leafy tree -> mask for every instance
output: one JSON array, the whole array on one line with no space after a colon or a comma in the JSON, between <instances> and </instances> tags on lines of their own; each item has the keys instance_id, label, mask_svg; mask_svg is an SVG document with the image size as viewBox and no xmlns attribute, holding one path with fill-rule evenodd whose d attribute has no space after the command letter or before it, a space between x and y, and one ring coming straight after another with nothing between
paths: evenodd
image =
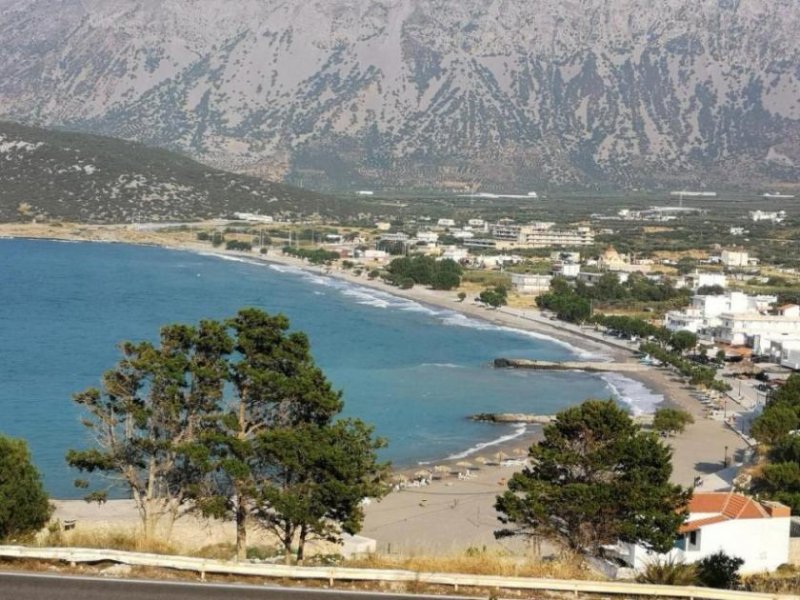
<instances>
[{"instance_id":1,"label":"leafy tree","mask_svg":"<svg viewBox=\"0 0 800 600\"><path fill-rule=\"evenodd\" d=\"M10 438L0 435L0 541L19 540L37 532L46 524L50 517L52 510L42 485L40 476L32 461L25 441Z\"/></svg>"},{"instance_id":2,"label":"leafy tree","mask_svg":"<svg viewBox=\"0 0 800 600\"><path fill-rule=\"evenodd\" d=\"M302 332L288 332L289 322L283 315L271 316L258 309L242 309L228 324L234 335L236 360L230 362L229 375L234 395L205 436L195 455L207 477L197 496L200 509L206 514L220 517L232 516L236 523L237 557L245 558L247 516L255 511L272 527L283 527L286 533L298 531L303 541L307 535L325 535L320 524L322 518L339 519L346 515L345 530L352 529L359 520L348 511L347 497L373 491L372 487L356 485L355 473L366 482L378 477L373 450L377 447L377 442L370 446L365 442L366 430L345 421L336 434L354 445L346 453L332 445L331 429L343 406L340 393L335 391L311 357L308 339ZM319 464L300 461L287 445L286 439L305 450L317 442L314 452L324 452L329 467L337 451L341 461L336 470L327 474L329 485L321 485L322 472ZM319 497L321 493L330 510L322 516L319 512ZM308 498L300 498L308 490L314 490ZM365 434L359 439L352 431ZM321 456L312 452L311 456L321 460Z\"/></svg>"},{"instance_id":3,"label":"leafy tree","mask_svg":"<svg viewBox=\"0 0 800 600\"><path fill-rule=\"evenodd\" d=\"M685 275L695 270L698 264L697 260L691 257L685 256L679 259L676 266L677 272L681 275Z\"/></svg>"},{"instance_id":4,"label":"leafy tree","mask_svg":"<svg viewBox=\"0 0 800 600\"><path fill-rule=\"evenodd\" d=\"M681 354L693 348L697 345L698 339L697 335L688 331L683 330L673 333L669 342L673 350Z\"/></svg>"},{"instance_id":5,"label":"leafy tree","mask_svg":"<svg viewBox=\"0 0 800 600\"><path fill-rule=\"evenodd\" d=\"M714 285L700 286L696 291L696 295L723 295L726 293L726 289L720 285L716 284Z\"/></svg>"},{"instance_id":6,"label":"leafy tree","mask_svg":"<svg viewBox=\"0 0 800 600\"><path fill-rule=\"evenodd\" d=\"M623 541L638 543L659 552L666 552L672 547L679 527L685 518L684 508L688 500L688 492L670 483L672 451L653 434L644 432L612 401L590 400L559 413L554 422L544 428L544 439L529 450L533 465L510 479L508 491L497 499L496 506L503 524L510 526L495 533L499 537L510 535L543 535L554 539L573 549L597 553L602 545Z\"/></svg>"},{"instance_id":7,"label":"leafy tree","mask_svg":"<svg viewBox=\"0 0 800 600\"><path fill-rule=\"evenodd\" d=\"M464 291L460 292L457 295L459 302L464 302L465 298L466 300L467 295Z\"/></svg>"},{"instance_id":8,"label":"leafy tree","mask_svg":"<svg viewBox=\"0 0 800 600\"><path fill-rule=\"evenodd\" d=\"M376 269L374 269L369 271L367 275L368 279L373 280L380 276L380 271Z\"/></svg>"},{"instance_id":9,"label":"leafy tree","mask_svg":"<svg viewBox=\"0 0 800 600\"><path fill-rule=\"evenodd\" d=\"M461 283L462 268L458 263L450 259L446 259L438 261L429 256L414 256L394 259L387 267L388 275L387 279L394 285L400 286L408 279L412 280L414 284L429 285L434 289L447 290L457 287Z\"/></svg>"},{"instance_id":10,"label":"leafy tree","mask_svg":"<svg viewBox=\"0 0 800 600\"><path fill-rule=\"evenodd\" d=\"M764 466L759 476L753 483L754 490L783 503L790 506L793 514L800 514L800 463L787 461L768 464Z\"/></svg>"},{"instance_id":11,"label":"leafy tree","mask_svg":"<svg viewBox=\"0 0 800 600\"><path fill-rule=\"evenodd\" d=\"M661 408L656 411L653 420L653 427L656 431L667 434L682 433L685 429L687 425L694 423L694 418L688 412L676 409L668 408Z\"/></svg>"},{"instance_id":12,"label":"leafy tree","mask_svg":"<svg viewBox=\"0 0 800 600\"><path fill-rule=\"evenodd\" d=\"M102 389L90 388L73 396L74 401L85 409L89 416L82 421L98 444L86 450L69 450L66 457L68 464L84 472L99 473L122 483L129 489L140 516L145 537L152 537L158 522L163 518L169 519L168 528L189 499L197 478L186 451L196 439L208 414L214 411L222 396L226 372L224 356L232 350L230 340L221 325L212 321L202 321L198 327L171 325L162 328L158 347L149 342L123 342L120 346L123 357L114 368L103 374ZM87 500L105 501L107 489L87 495ZM83 488L89 484L79 481L75 484Z\"/></svg>"},{"instance_id":13,"label":"leafy tree","mask_svg":"<svg viewBox=\"0 0 800 600\"><path fill-rule=\"evenodd\" d=\"M242 251L252 251L252 243L236 240L228 240L225 245L227 250Z\"/></svg>"},{"instance_id":14,"label":"leafy tree","mask_svg":"<svg viewBox=\"0 0 800 600\"><path fill-rule=\"evenodd\" d=\"M767 407L762 413L753 423L751 429L751 435L760 442L770 445L778 444L793 430L798 428L798 419L797 415L793 409L786 405L776 404L777 405Z\"/></svg>"},{"instance_id":15,"label":"leafy tree","mask_svg":"<svg viewBox=\"0 0 800 600\"><path fill-rule=\"evenodd\" d=\"M507 291L505 287L501 286L496 286L494 287L483 290L479 295L479 300L483 303L494 308L498 308L507 304Z\"/></svg>"},{"instance_id":16,"label":"leafy tree","mask_svg":"<svg viewBox=\"0 0 800 600\"><path fill-rule=\"evenodd\" d=\"M702 586L725 589L734 589L740 586L740 578L738 574L739 568L744 564L744 560L738 557L734 557L727 555L724 551L720 551L698 561L695 565L698 581Z\"/></svg>"},{"instance_id":17,"label":"leafy tree","mask_svg":"<svg viewBox=\"0 0 800 600\"><path fill-rule=\"evenodd\" d=\"M256 440L255 449L258 460L264 461L264 470L270 472L270 482L260 487L257 502L256 517L261 525L273 533L281 540L288 561L293 544L297 540L297 560L302 563L306 541L310 539L320 539L333 542L338 540L340 531L353 534L360 530L363 519L362 501L366 497L379 497L385 494L386 488L382 482L386 467L376 462L375 451L384 446L383 440L372 438L372 429L357 420L342 420L334 423L323 425L306 425L267 431Z\"/></svg>"},{"instance_id":18,"label":"leafy tree","mask_svg":"<svg viewBox=\"0 0 800 600\"><path fill-rule=\"evenodd\" d=\"M397 285L401 289L409 289L413 288L414 284L414 280L410 277L406 277L399 281Z\"/></svg>"}]
</instances>

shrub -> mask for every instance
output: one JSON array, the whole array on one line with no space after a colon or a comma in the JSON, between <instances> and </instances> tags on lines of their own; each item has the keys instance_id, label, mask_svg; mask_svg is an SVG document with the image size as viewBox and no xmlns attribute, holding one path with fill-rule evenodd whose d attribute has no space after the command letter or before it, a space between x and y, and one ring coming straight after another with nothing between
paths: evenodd
<instances>
[{"instance_id":1,"label":"shrub","mask_svg":"<svg viewBox=\"0 0 800 600\"><path fill-rule=\"evenodd\" d=\"M400 289L409 289L413 288L414 284L414 279L410 278L405 278L401 280L400 279L399 285Z\"/></svg>"},{"instance_id":2,"label":"shrub","mask_svg":"<svg viewBox=\"0 0 800 600\"><path fill-rule=\"evenodd\" d=\"M698 583L703 586L724 589L733 589L739 587L741 582L738 571L744 562L744 560L738 557L733 557L728 555L722 551L709 556L696 563L697 577Z\"/></svg>"},{"instance_id":3,"label":"shrub","mask_svg":"<svg viewBox=\"0 0 800 600\"><path fill-rule=\"evenodd\" d=\"M40 475L31 460L27 445L24 441L0 436L0 540L15 540L27 538L42 528L49 520L52 510L42 484Z\"/></svg>"},{"instance_id":4,"label":"shrub","mask_svg":"<svg viewBox=\"0 0 800 600\"><path fill-rule=\"evenodd\" d=\"M696 570L694 565L685 563L672 558L668 558L663 560L655 560L646 565L645 569L637 576L637 581L641 583L682 586L693 585L696 581Z\"/></svg>"}]
</instances>

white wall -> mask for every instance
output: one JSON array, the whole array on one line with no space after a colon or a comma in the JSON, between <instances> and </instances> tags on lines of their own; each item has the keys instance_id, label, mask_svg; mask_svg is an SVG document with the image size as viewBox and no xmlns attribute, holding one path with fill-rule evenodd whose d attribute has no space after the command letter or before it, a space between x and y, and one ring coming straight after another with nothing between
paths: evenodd
<instances>
[{"instance_id":1,"label":"white wall","mask_svg":"<svg viewBox=\"0 0 800 600\"><path fill-rule=\"evenodd\" d=\"M730 556L737 556L745 561L740 570L742 574L774 571L779 566L789 562L790 528L790 517L779 518L735 519L702 527L698 532L697 546L685 550L674 549L664 556L652 553L637 545L619 544L619 550L622 558L637 570L643 569L651 562L667 557L689 563L696 562L721 550Z\"/></svg>"}]
</instances>

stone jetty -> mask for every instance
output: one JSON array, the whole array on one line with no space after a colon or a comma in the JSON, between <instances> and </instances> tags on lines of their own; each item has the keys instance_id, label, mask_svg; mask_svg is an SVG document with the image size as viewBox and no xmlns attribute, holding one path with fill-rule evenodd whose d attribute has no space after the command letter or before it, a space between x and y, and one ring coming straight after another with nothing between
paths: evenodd
<instances>
[{"instance_id":1,"label":"stone jetty","mask_svg":"<svg viewBox=\"0 0 800 600\"><path fill-rule=\"evenodd\" d=\"M504 358L497 358L494 362L495 368L507 368L541 370L577 370L591 372L615 372L626 373L643 372L650 368L646 365L638 363L618 362L565 361L556 362L526 359Z\"/></svg>"},{"instance_id":2,"label":"stone jetty","mask_svg":"<svg viewBox=\"0 0 800 600\"><path fill-rule=\"evenodd\" d=\"M555 416L545 415L540 415L521 413L479 413L468 417L474 421L507 424L549 424L554 420Z\"/></svg>"}]
</instances>

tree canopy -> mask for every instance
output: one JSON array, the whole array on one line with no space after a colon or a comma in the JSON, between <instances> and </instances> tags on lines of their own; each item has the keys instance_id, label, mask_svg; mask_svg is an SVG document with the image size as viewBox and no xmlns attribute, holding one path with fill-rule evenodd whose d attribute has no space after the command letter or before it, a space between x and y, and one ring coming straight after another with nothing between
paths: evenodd
<instances>
[{"instance_id":1,"label":"tree canopy","mask_svg":"<svg viewBox=\"0 0 800 600\"><path fill-rule=\"evenodd\" d=\"M47 523L52 512L47 495L44 491L39 473L32 463L27 445L24 441L10 438L0 435L0 541L15 541L35 533Z\"/></svg>"},{"instance_id":2,"label":"tree canopy","mask_svg":"<svg viewBox=\"0 0 800 600\"><path fill-rule=\"evenodd\" d=\"M166 514L174 520L185 505L211 516L232 517L236 525L238 558L246 556L247 519L255 519L278 534L288 557L296 542L301 560L305 541L317 537L334 540L339 531L356 532L362 523L361 501L368 496L381 497L386 466L377 461L376 452L385 442L373 437L373 430L359 420L338 419L344 403L312 358L306 334L289 331L289 320L283 315L272 316L256 308L245 308L226 321L202 321L198 326L172 325L162 328L160 344L124 342L122 361L103 377L103 390L90 389L74 397L90 413L85 422L99 441L98 447L68 453L68 461L77 468L121 478L132 493L147 533L151 536L155 523Z\"/></svg>"},{"instance_id":3,"label":"tree canopy","mask_svg":"<svg viewBox=\"0 0 800 600\"><path fill-rule=\"evenodd\" d=\"M387 280L394 285L399 286L410 280L413 284L428 285L437 290L448 290L459 287L463 270L459 264L451 259L436 260L431 256L416 256L396 258L387 266Z\"/></svg>"},{"instance_id":4,"label":"tree canopy","mask_svg":"<svg viewBox=\"0 0 800 600\"><path fill-rule=\"evenodd\" d=\"M760 416L755 420L751 428L751 434L767 448L768 463L763 467L753 483L754 490L790 506L794 515L800 514L800 374L795 373L788 378L785 384L772 393Z\"/></svg>"},{"instance_id":5,"label":"tree canopy","mask_svg":"<svg viewBox=\"0 0 800 600\"><path fill-rule=\"evenodd\" d=\"M643 432L614 401L590 400L559 413L554 422L544 428L544 439L529 449L532 466L513 476L505 493L497 499L496 506L505 527L494 534L499 537L510 535L538 535L551 538L573 549L597 552L602 545L623 541L639 543L658 552L668 551L673 545L678 528L685 518L685 508L689 495L688 491L670 483L671 468L671 450L652 433Z\"/></svg>"}]
</instances>

